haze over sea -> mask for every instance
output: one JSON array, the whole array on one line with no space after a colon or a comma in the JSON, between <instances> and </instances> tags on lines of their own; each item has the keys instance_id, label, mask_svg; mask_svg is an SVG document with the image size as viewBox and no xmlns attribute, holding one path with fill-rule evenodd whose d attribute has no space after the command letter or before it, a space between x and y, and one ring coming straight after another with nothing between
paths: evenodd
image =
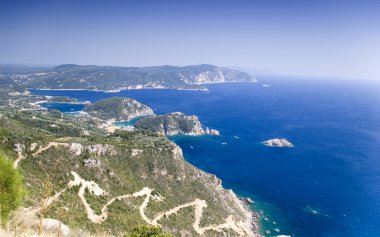
<instances>
[{"instance_id":1,"label":"haze over sea","mask_svg":"<svg viewBox=\"0 0 380 237\"><path fill-rule=\"evenodd\" d=\"M31 91L36 94L51 95L65 95L85 101L93 101L114 96L127 96L138 100L153 108L157 114L179 111L197 115L204 125L220 130L222 136L212 136L190 137L179 136L170 138L183 148L185 159L200 169L215 174L222 179L224 187L231 188L240 195L252 198L255 202L252 207L261 213L262 232L271 231L265 236L274 236L278 234L290 234L294 236L380 236L380 146L380 89L369 82L361 82L306 80L287 78L259 78L259 83L243 83L207 85L211 92L163 90L131 90L118 93L108 93L88 91ZM272 148L264 146L259 142L276 137L286 138L294 144L295 148ZM73 108L68 105L57 107L52 103L50 108L56 108L66 112L81 109L77 107ZM267 83L271 87L262 87Z\"/></svg>"}]
</instances>

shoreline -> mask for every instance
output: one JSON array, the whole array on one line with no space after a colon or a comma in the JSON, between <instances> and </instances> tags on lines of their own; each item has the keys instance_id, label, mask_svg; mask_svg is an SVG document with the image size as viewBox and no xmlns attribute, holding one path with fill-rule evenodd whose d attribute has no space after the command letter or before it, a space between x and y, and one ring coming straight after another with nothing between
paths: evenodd
<instances>
[{"instance_id":1,"label":"shoreline","mask_svg":"<svg viewBox=\"0 0 380 237\"><path fill-rule=\"evenodd\" d=\"M136 87L138 86L136 85L129 85L131 86L127 86L113 89L104 90L106 89L78 89L72 88L74 89L66 88L28 88L27 91L33 90L48 91L90 91L94 92L113 93L118 93L123 91L134 90L169 90L188 91L192 91L207 92L211 91L206 87L202 88L195 88L165 87ZM192 85L208 85L223 84L244 83L256 83L259 81L255 79L254 81L233 81L217 82L199 83L189 84Z\"/></svg>"},{"instance_id":2,"label":"shoreline","mask_svg":"<svg viewBox=\"0 0 380 237\"><path fill-rule=\"evenodd\" d=\"M67 102L51 101L37 101L39 102L35 102L35 104L53 103L58 104L68 104L83 105L87 105L92 103L90 101L86 101L82 102L78 101L74 102L75 101L71 102Z\"/></svg>"},{"instance_id":3,"label":"shoreline","mask_svg":"<svg viewBox=\"0 0 380 237\"><path fill-rule=\"evenodd\" d=\"M244 220L238 226L243 229L247 235L243 236L252 237L263 237L260 233L261 228L259 218L259 212L252 210L250 206L245 202L246 198L236 194L231 188L225 188L223 185L223 181L216 175L203 170L191 164L185 157L183 153L182 149L178 144L171 140L170 140L165 136L170 142L174 144L184 162L193 167L202 175L210 176L216 178L215 191L225 195L230 196L232 202L233 201L241 212L242 216L239 216Z\"/></svg>"},{"instance_id":4,"label":"shoreline","mask_svg":"<svg viewBox=\"0 0 380 237\"><path fill-rule=\"evenodd\" d=\"M253 236L261 236L260 233L261 228L260 221L260 212L255 211L251 208L251 204L246 204L248 203L244 200L248 199L242 195L237 195L234 190L223 187L220 183L220 188L224 191L229 193L233 199L236 204L241 207L241 209L247 218L244 222L244 226L245 226L251 230ZM113 119L109 120L105 120L99 127L104 129L111 134L117 130L128 130L128 128L134 126L119 126L114 124L117 122L127 122L132 121L117 121ZM50 91L48 90L55 91L89 91L106 92L104 91L97 90L77 89L34 89L32 90ZM85 104L78 102L65 102L43 101L39 101L35 103L37 106L41 106L40 104L46 103L69 104ZM173 136L166 136L166 138L172 142L182 150L176 142L168 138L172 137L181 136L190 137L187 135L178 134ZM211 175L215 175L195 166L193 166L201 172ZM183 157L183 160L190 165L192 164ZM199 136L212 136L207 134L203 134ZM143 89L155 89L153 88L140 88ZM156 88L159 89L166 89L164 88ZM198 137L196 136L189 136L192 137ZM220 180L216 175L215 177ZM172 88L167 90L173 90ZM83 112L82 110L77 112ZM234 81L230 83L235 83Z\"/></svg>"},{"instance_id":5,"label":"shoreline","mask_svg":"<svg viewBox=\"0 0 380 237\"><path fill-rule=\"evenodd\" d=\"M226 192L228 192L236 203L236 204L240 206L242 210L244 210L245 214L247 218L244 225L252 231L252 236L261 237L260 231L262 228L260 220L260 213L252 209L251 205L256 202L256 200L252 201L251 197L244 197L246 196L236 194L233 189L224 188L222 184L223 182L219 177L204 170L196 166L193 166L199 171L209 175L215 176L220 182L219 188ZM110 133L112 133L118 130L130 130L127 128L134 128L133 125L127 126L119 126L114 123L121 122L126 122L124 121L116 121L115 119L111 119L106 121L106 123L100 125ZM163 136L167 139L172 142L180 149L182 154L182 149L174 140L168 139L172 136ZM190 162L185 159L184 155L182 155L182 158L187 164L192 165ZM188 135L178 135L182 136L189 137ZM201 135L206 137L207 135ZM189 136L192 137L194 136Z\"/></svg>"},{"instance_id":6,"label":"shoreline","mask_svg":"<svg viewBox=\"0 0 380 237\"><path fill-rule=\"evenodd\" d=\"M189 88L164 88L158 87L156 88L133 88L113 89L108 90L94 89L70 89L64 88L66 89L60 88L32 88L26 89L30 92L29 90L42 91L89 91L94 92L113 93L118 93L123 91L138 90L169 90L188 91L195 91L204 92L208 92L210 91L206 88L199 88L195 89Z\"/></svg>"}]
</instances>

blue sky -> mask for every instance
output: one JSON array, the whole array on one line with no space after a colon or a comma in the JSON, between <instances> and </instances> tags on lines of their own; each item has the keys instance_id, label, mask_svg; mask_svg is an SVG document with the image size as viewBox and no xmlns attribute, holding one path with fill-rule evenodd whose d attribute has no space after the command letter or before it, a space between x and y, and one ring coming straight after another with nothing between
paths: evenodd
<instances>
[{"instance_id":1,"label":"blue sky","mask_svg":"<svg viewBox=\"0 0 380 237\"><path fill-rule=\"evenodd\" d=\"M247 68L268 69L280 74L336 78L363 78L380 79L380 1L296 0L240 0L228 1L194 0L190 1L172 0L153 1L141 0L132 1L68 0L61 1L51 0L8 1L0 0L0 63L17 64L52 65L67 63L109 65L134 66L165 65L184 65L204 63L226 66L235 66Z\"/></svg>"}]
</instances>

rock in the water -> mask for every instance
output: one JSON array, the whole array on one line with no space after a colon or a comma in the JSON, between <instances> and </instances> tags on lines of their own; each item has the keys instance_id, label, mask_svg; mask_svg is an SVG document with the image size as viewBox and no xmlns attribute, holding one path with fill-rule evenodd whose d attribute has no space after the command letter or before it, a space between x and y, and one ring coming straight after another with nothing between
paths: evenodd
<instances>
[{"instance_id":1,"label":"rock in the water","mask_svg":"<svg viewBox=\"0 0 380 237\"><path fill-rule=\"evenodd\" d=\"M220 134L220 132L219 131L215 129L211 129L207 127L205 130L205 134L212 135L214 135L219 136Z\"/></svg>"},{"instance_id":2,"label":"rock in the water","mask_svg":"<svg viewBox=\"0 0 380 237\"><path fill-rule=\"evenodd\" d=\"M282 139L274 138L275 139L271 139L263 142L264 145L272 147L294 147L294 145L286 139Z\"/></svg>"},{"instance_id":3,"label":"rock in the water","mask_svg":"<svg viewBox=\"0 0 380 237\"><path fill-rule=\"evenodd\" d=\"M246 199L249 204L253 204L254 202L252 199L248 198L246 198Z\"/></svg>"},{"instance_id":4,"label":"rock in the water","mask_svg":"<svg viewBox=\"0 0 380 237\"><path fill-rule=\"evenodd\" d=\"M254 203L254 201L252 199L248 198L241 198L241 200L243 203L243 204L248 206Z\"/></svg>"}]
</instances>

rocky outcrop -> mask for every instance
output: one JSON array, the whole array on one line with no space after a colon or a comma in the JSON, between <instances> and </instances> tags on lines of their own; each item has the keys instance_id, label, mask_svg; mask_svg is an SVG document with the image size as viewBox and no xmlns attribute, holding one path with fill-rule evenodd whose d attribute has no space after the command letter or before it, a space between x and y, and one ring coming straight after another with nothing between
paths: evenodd
<instances>
[{"instance_id":1,"label":"rocky outcrop","mask_svg":"<svg viewBox=\"0 0 380 237\"><path fill-rule=\"evenodd\" d=\"M219 131L215 129L211 129L207 127L204 131L206 133L204 134L213 135L220 135L220 132Z\"/></svg>"},{"instance_id":2,"label":"rocky outcrop","mask_svg":"<svg viewBox=\"0 0 380 237\"><path fill-rule=\"evenodd\" d=\"M35 142L31 144L29 150L32 151L33 151L37 148L38 144L38 143Z\"/></svg>"},{"instance_id":3,"label":"rocky outcrop","mask_svg":"<svg viewBox=\"0 0 380 237\"><path fill-rule=\"evenodd\" d=\"M58 234L62 236L68 236L70 231L69 227L60 221L54 219L48 218L42 220L42 229L46 232Z\"/></svg>"},{"instance_id":4,"label":"rocky outcrop","mask_svg":"<svg viewBox=\"0 0 380 237\"><path fill-rule=\"evenodd\" d=\"M175 113L164 114L166 115L152 116L144 117L134 124L135 128L140 129L148 130L167 136L171 136L179 134L192 136L205 135L220 135L219 131L213 129L205 128L204 130L197 116L194 115L190 116L184 114L180 112L173 112Z\"/></svg>"},{"instance_id":5,"label":"rocky outcrop","mask_svg":"<svg viewBox=\"0 0 380 237\"><path fill-rule=\"evenodd\" d=\"M23 144L16 143L18 144L13 144L12 147L15 151L23 151L25 149L25 145Z\"/></svg>"},{"instance_id":6,"label":"rocky outcrop","mask_svg":"<svg viewBox=\"0 0 380 237\"><path fill-rule=\"evenodd\" d=\"M254 203L254 201L250 198L239 198L243 203L244 205L248 206Z\"/></svg>"},{"instance_id":7,"label":"rocky outcrop","mask_svg":"<svg viewBox=\"0 0 380 237\"><path fill-rule=\"evenodd\" d=\"M95 117L105 120L113 119L116 121L129 121L134 118L143 116L152 115L154 114L153 110L147 106L133 99L129 98L114 97L100 100L93 104L87 105L84 109L84 111Z\"/></svg>"},{"instance_id":8,"label":"rocky outcrop","mask_svg":"<svg viewBox=\"0 0 380 237\"><path fill-rule=\"evenodd\" d=\"M271 147L294 147L294 145L286 139L281 139L275 138L273 139L267 140L262 143L265 145Z\"/></svg>"},{"instance_id":9,"label":"rocky outcrop","mask_svg":"<svg viewBox=\"0 0 380 237\"><path fill-rule=\"evenodd\" d=\"M254 80L253 80L248 76L241 72L236 70L231 70L223 68L218 68L218 67L213 70L202 72L198 74L193 78L187 80L188 83L197 84L205 84L216 83L237 82L247 82L256 81Z\"/></svg>"},{"instance_id":10,"label":"rocky outcrop","mask_svg":"<svg viewBox=\"0 0 380 237\"><path fill-rule=\"evenodd\" d=\"M82 154L82 152L88 152L89 154L93 154L98 156L107 154L108 153L115 154L116 151L113 146L106 144L105 145L101 144L85 145L78 143L72 143L67 145L69 145L69 150L73 153L78 156Z\"/></svg>"},{"instance_id":11,"label":"rocky outcrop","mask_svg":"<svg viewBox=\"0 0 380 237\"><path fill-rule=\"evenodd\" d=\"M143 150L139 149L131 149L131 156L134 157L138 156L138 155L142 154Z\"/></svg>"},{"instance_id":12,"label":"rocky outcrop","mask_svg":"<svg viewBox=\"0 0 380 237\"><path fill-rule=\"evenodd\" d=\"M173 156L173 158L178 160L182 160L184 159L183 156L183 152L181 148L173 142L170 142L170 143L172 147L172 151L171 149Z\"/></svg>"},{"instance_id":13,"label":"rocky outcrop","mask_svg":"<svg viewBox=\"0 0 380 237\"><path fill-rule=\"evenodd\" d=\"M99 167L101 166L101 162L99 160L95 159L86 159L83 161L83 165L86 167Z\"/></svg>"},{"instance_id":14,"label":"rocky outcrop","mask_svg":"<svg viewBox=\"0 0 380 237\"><path fill-rule=\"evenodd\" d=\"M178 74L182 80L188 84L199 84L197 85L204 84L218 83L235 82L255 82L257 81L247 73L240 71L227 68L212 66L214 65L200 65L194 68L191 73L184 73L182 72ZM190 65L189 68L193 68Z\"/></svg>"}]
</instances>

